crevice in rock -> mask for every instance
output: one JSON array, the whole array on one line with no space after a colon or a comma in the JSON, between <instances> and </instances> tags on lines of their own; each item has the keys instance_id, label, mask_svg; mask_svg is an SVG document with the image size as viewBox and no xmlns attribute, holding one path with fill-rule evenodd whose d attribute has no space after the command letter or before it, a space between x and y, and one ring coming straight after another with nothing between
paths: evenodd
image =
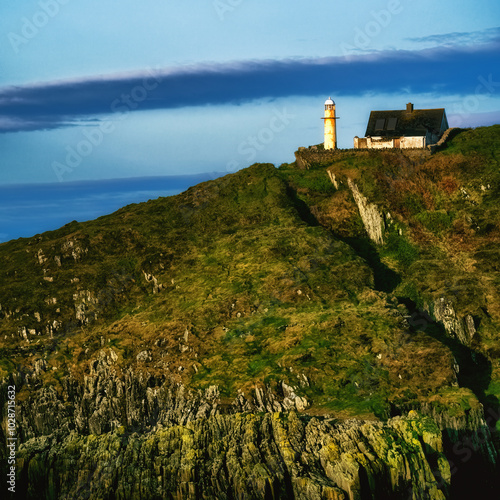
<instances>
[{"instance_id":1,"label":"crevice in rock","mask_svg":"<svg viewBox=\"0 0 500 500\"><path fill-rule=\"evenodd\" d=\"M287 195L293 204L301 220L310 226L320 226L320 224L315 216L314 216L309 207L305 202L298 197L296 191L289 185L287 185L286 190Z\"/></svg>"},{"instance_id":2,"label":"crevice in rock","mask_svg":"<svg viewBox=\"0 0 500 500\"><path fill-rule=\"evenodd\" d=\"M342 237L338 235L333 235L337 238L350 246L358 256L364 259L372 270L374 277L374 286L375 290L387 293L391 293L399 284L401 281L401 276L382 262L376 248L375 244L366 238Z\"/></svg>"},{"instance_id":3,"label":"crevice in rock","mask_svg":"<svg viewBox=\"0 0 500 500\"><path fill-rule=\"evenodd\" d=\"M483 406L485 419L487 425L467 432L459 432L455 429L444 429L443 438L444 451L450 463L452 475L450 499L471 498L478 494L478 483L481 484L481 498L493 500L497 498L500 490L500 462L493 463L495 457L489 457L487 451L488 443L494 447L497 453L500 448L500 438L496 429L496 424L500 417L500 402L495 396L485 394L491 380L492 368L490 360L480 352L463 344L446 333L444 326L436 322L418 325L425 333L450 349L458 365L457 378L459 386L467 388L471 390ZM408 309L410 314L418 312L415 303L407 298L399 298L400 303L404 304Z\"/></svg>"},{"instance_id":4,"label":"crevice in rock","mask_svg":"<svg viewBox=\"0 0 500 500\"><path fill-rule=\"evenodd\" d=\"M327 227L321 224L311 211L308 205L298 197L296 193L291 186L287 186L287 194L294 205L300 218L307 224L311 226L321 226L328 230L335 238L347 244L360 257L365 260L372 271L374 276L374 286L375 290L387 293L391 293L399 284L401 280L400 276L381 261L375 245L370 239L359 237L344 237L339 235L332 231Z\"/></svg>"}]
</instances>

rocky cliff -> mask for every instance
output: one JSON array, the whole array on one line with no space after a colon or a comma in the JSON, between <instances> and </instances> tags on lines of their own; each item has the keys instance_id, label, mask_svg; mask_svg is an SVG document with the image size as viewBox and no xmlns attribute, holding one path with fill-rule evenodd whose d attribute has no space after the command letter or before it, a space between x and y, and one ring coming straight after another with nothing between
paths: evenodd
<instances>
[{"instance_id":1,"label":"rocky cliff","mask_svg":"<svg viewBox=\"0 0 500 500\"><path fill-rule=\"evenodd\" d=\"M440 432L430 419L396 417L384 423L353 421L339 422L331 419L315 418L303 419L292 412L287 414L277 413L221 415L195 419L185 424L162 427L147 433L127 433L122 426L110 433L99 435L82 435L74 432L59 440L53 436L26 441L20 453L22 464L21 477L30 478L23 491L27 498L39 499L41 490L55 498L68 499L93 498L173 498L186 499L213 498L227 499L235 498L355 499L368 497L385 498L414 498L445 499L451 476L449 465L443 453Z\"/></svg>"},{"instance_id":2,"label":"rocky cliff","mask_svg":"<svg viewBox=\"0 0 500 500\"><path fill-rule=\"evenodd\" d=\"M499 170L495 146L500 127L457 133L442 151L430 157L403 156L393 152L311 152L306 167L258 165L192 188L180 195L125 207L114 214L86 223L71 223L56 231L0 245L0 394L1 440L13 447L0 447L2 474L13 471L17 498L184 498L453 499L498 497L500 362L500 275L497 263L500 220L498 205Z\"/></svg>"}]
</instances>

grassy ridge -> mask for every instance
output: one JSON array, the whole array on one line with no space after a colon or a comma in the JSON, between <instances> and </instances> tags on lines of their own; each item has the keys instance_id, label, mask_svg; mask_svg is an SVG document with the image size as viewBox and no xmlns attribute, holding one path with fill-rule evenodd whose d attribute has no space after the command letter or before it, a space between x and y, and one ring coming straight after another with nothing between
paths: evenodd
<instances>
[{"instance_id":1,"label":"grassy ridge","mask_svg":"<svg viewBox=\"0 0 500 500\"><path fill-rule=\"evenodd\" d=\"M500 377L500 340L498 334L500 323L500 276L498 272L500 233L499 191L500 181L500 125L460 131L439 153L427 158L412 158L395 151L375 151L347 152L328 164L312 165L312 169L318 172L328 169L335 176L338 187L333 195L321 197L306 190L300 191L300 196L321 223L357 250L371 265L380 289L391 292L407 303L412 302L420 310L442 297L449 301L461 317L471 314L478 332L473 339L471 349L486 356L491 366L490 393L500 396L495 390L496 382ZM357 208L352 202L346 179L353 179L370 202L374 202L385 219L385 244L375 249L366 243L366 235L360 226ZM285 166L283 170L300 190L300 183L294 180L293 168ZM391 272L397 273L397 279L391 279Z\"/></svg>"},{"instance_id":2,"label":"grassy ridge","mask_svg":"<svg viewBox=\"0 0 500 500\"><path fill-rule=\"evenodd\" d=\"M73 222L56 231L0 245L0 341L2 374L12 372L17 365L32 366L35 360L43 357L49 365L45 381L55 385L68 372L81 377L95 353L105 345L115 350L123 367L131 364L151 372L166 373L197 389L217 384L228 399L264 383L279 390L278 381L285 381L309 400L315 412L334 411L348 415L389 415L391 405L438 399L443 405L475 400L471 391L456 387L453 349L438 338L405 323L406 308L398 303L397 296L418 302L445 293L450 286L461 287L456 299L460 311L481 315L476 348L491 358L495 378L498 371L498 311L494 296L499 286L496 262L498 235L498 127L464 132L454 138L448 149L419 164L394 153L347 154L330 165L340 180L354 177L364 195L387 215L386 245L376 249L368 241L359 215L345 183L335 190L322 165L303 172L291 165L258 165L194 187L177 196L127 206L113 214L85 223Z\"/></svg>"}]
</instances>

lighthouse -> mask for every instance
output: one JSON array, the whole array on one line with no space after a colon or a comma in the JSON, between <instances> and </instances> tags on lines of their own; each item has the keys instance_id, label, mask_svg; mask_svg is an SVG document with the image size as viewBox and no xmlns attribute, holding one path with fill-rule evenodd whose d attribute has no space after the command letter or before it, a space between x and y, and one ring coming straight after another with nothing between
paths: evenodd
<instances>
[{"instance_id":1,"label":"lighthouse","mask_svg":"<svg viewBox=\"0 0 500 500\"><path fill-rule=\"evenodd\" d=\"M325 115L322 119L324 120L324 149L328 150L337 149L336 123L337 118L336 115L336 111L335 102L329 97L325 102Z\"/></svg>"}]
</instances>

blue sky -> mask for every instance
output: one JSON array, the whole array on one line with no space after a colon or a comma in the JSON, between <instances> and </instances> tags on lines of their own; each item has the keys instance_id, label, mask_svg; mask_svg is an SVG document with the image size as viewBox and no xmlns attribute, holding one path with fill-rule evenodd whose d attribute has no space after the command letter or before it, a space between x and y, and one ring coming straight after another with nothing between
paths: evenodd
<instances>
[{"instance_id":1,"label":"blue sky","mask_svg":"<svg viewBox=\"0 0 500 500\"><path fill-rule=\"evenodd\" d=\"M44 183L66 184L107 179L224 173L234 171L257 161L279 163L292 161L296 148L322 142L322 114L324 101L330 94L337 104L339 147L351 147L354 135L363 135L370 109L402 109L409 100L418 108L445 107L451 124L464 127L500 123L500 5L497 0L463 1L356 0L342 3L330 0L291 1L235 0L157 1L42 0L2 3L0 11L0 185L5 189L12 185ZM12 207L16 200L4 197L0 202ZM14 233L2 229L0 218L0 232L10 238Z\"/></svg>"}]
</instances>

